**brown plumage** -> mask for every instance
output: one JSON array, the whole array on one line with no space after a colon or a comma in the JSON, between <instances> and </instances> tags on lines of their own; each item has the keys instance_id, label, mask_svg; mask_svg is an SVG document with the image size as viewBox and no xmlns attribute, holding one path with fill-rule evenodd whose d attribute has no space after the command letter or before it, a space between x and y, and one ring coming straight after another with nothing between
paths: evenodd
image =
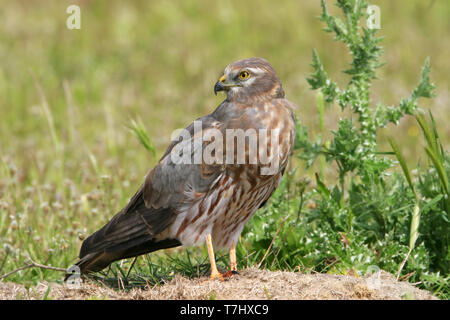
<instances>
[{"instance_id":1,"label":"brown plumage","mask_svg":"<svg viewBox=\"0 0 450 320\"><path fill-rule=\"evenodd\" d=\"M189 246L207 242L211 265L211 276L221 278L215 264L213 247L230 249L231 270L236 272L235 246L245 224L251 217L269 198L280 182L293 148L295 134L294 105L285 99L281 83L272 66L263 58L250 58L237 61L226 67L224 74L214 87L214 92L225 91L228 97L212 113L196 120L201 124L201 134L197 133L195 122L187 127L185 133L189 133L191 138L186 142L181 135L173 141L159 162L147 175L144 183L125 208L114 216L107 224L84 241L81 248L78 265L83 273L98 271L106 267L113 261L136 256L157 250L182 245ZM239 158L239 141L235 147L235 138L230 135L240 130L262 132L268 131L265 140L257 134L257 145L251 145L249 136L245 140L243 157ZM216 160L195 162L195 150L204 150L214 142L220 147L212 153ZM270 166L260 158L261 153L278 164L268 175L264 170ZM176 155L189 158L191 163L179 163L173 160ZM222 143L213 139L219 132L223 137ZM183 142L192 146L191 150L182 148ZM271 137L270 132L280 133ZM271 149L278 144L280 149ZM256 161L251 157L258 154ZM223 155L223 162L217 159Z\"/></svg>"}]
</instances>

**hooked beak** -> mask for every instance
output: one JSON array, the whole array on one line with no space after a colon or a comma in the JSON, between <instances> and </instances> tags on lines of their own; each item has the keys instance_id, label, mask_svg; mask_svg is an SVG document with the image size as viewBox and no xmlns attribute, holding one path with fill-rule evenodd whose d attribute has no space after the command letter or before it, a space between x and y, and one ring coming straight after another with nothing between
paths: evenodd
<instances>
[{"instance_id":1,"label":"hooked beak","mask_svg":"<svg viewBox=\"0 0 450 320\"><path fill-rule=\"evenodd\" d=\"M218 80L214 86L214 94L217 95L217 92L222 91L226 90L225 89L225 88L221 82L219 81Z\"/></svg>"},{"instance_id":2,"label":"hooked beak","mask_svg":"<svg viewBox=\"0 0 450 320\"><path fill-rule=\"evenodd\" d=\"M226 91L230 88L232 87L241 86L240 84L230 83L227 82L227 79L225 75L223 75L216 83L214 86L214 94L217 95L217 92L222 91Z\"/></svg>"}]
</instances>

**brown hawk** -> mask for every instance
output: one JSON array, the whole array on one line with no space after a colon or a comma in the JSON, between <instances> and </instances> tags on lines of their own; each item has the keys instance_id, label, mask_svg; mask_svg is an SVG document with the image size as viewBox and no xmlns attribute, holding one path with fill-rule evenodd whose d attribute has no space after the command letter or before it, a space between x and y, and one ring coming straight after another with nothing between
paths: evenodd
<instances>
[{"instance_id":1,"label":"brown hawk","mask_svg":"<svg viewBox=\"0 0 450 320\"><path fill-rule=\"evenodd\" d=\"M143 184L124 209L119 212L103 227L83 241L77 264L82 273L100 271L116 260L133 257L166 248L196 245L206 242L211 265L211 278L223 278L216 268L213 247L229 249L231 272L237 271L235 247L245 224L259 208L265 204L280 182L293 148L295 135L294 104L286 100L280 80L271 65L263 58L249 58L234 62L226 67L224 73L214 87L214 92L225 91L227 96L214 112L198 119L173 141L157 164L147 175ZM197 157L199 149L205 153ZM256 143L252 143L252 137L256 137ZM208 149L210 157L206 159Z\"/></svg>"}]
</instances>

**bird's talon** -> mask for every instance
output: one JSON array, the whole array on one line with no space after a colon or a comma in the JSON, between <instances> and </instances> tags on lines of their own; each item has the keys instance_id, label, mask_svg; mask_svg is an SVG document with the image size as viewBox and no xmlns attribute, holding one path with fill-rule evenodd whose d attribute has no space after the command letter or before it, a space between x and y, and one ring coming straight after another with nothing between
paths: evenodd
<instances>
[{"instance_id":1,"label":"bird's talon","mask_svg":"<svg viewBox=\"0 0 450 320\"><path fill-rule=\"evenodd\" d=\"M210 277L211 280L217 279L221 281L222 283L224 280L224 276L222 274L218 273L212 273Z\"/></svg>"},{"instance_id":2,"label":"bird's talon","mask_svg":"<svg viewBox=\"0 0 450 320\"><path fill-rule=\"evenodd\" d=\"M224 278L228 278L234 275L238 275L240 273L234 270L230 270L232 271L228 271L222 274L222 275Z\"/></svg>"}]
</instances>

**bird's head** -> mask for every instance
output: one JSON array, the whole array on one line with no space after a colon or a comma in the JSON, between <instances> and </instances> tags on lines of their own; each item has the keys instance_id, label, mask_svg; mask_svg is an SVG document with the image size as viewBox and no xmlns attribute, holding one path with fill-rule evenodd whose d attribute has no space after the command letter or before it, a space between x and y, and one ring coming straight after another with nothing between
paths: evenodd
<instances>
[{"instance_id":1,"label":"bird's head","mask_svg":"<svg viewBox=\"0 0 450 320\"><path fill-rule=\"evenodd\" d=\"M248 58L234 62L226 67L223 74L216 83L214 87L214 93L221 91L227 92L227 101L238 101L242 102L256 100L263 100L284 97L284 92L282 88L281 82L275 71L268 61L262 58Z\"/></svg>"}]
</instances>

